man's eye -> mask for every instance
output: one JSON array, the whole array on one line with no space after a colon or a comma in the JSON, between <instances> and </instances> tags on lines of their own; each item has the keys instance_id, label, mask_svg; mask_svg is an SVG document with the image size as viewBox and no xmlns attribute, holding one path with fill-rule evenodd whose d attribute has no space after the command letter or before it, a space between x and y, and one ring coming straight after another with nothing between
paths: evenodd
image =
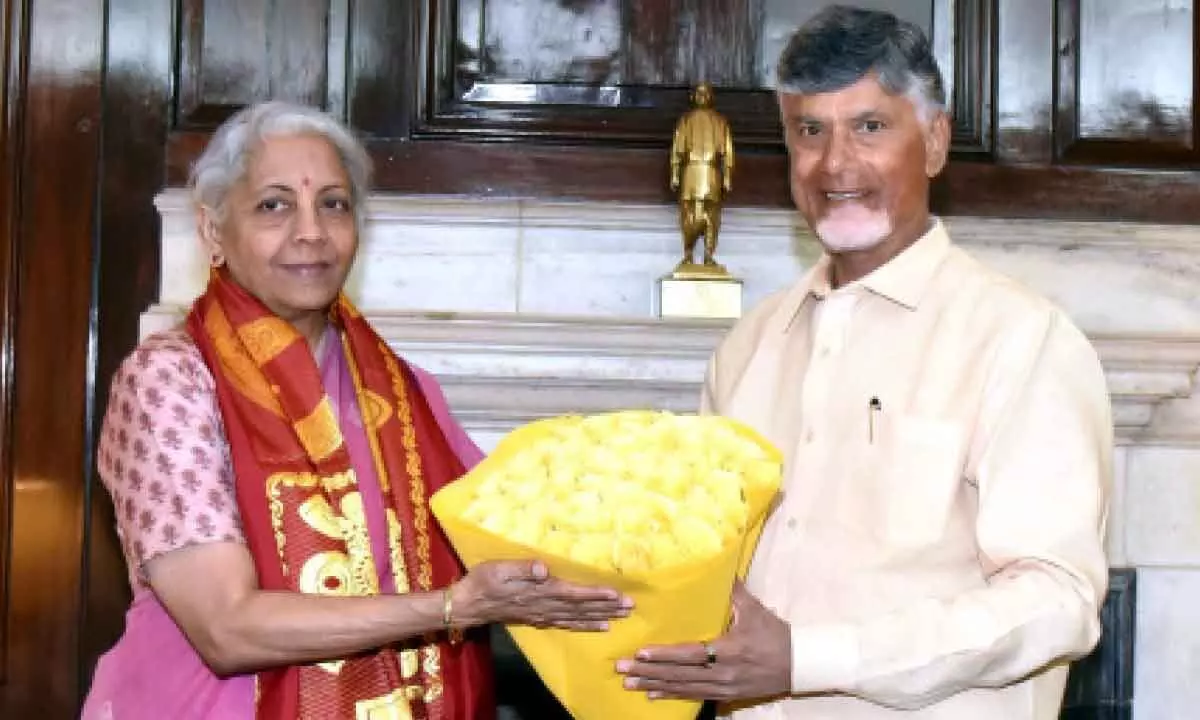
<instances>
[{"instance_id":1,"label":"man's eye","mask_svg":"<svg viewBox=\"0 0 1200 720\"><path fill-rule=\"evenodd\" d=\"M884 122L877 120L866 120L861 125L862 130L868 133L873 133L882 131L885 127Z\"/></svg>"},{"instance_id":2,"label":"man's eye","mask_svg":"<svg viewBox=\"0 0 1200 720\"><path fill-rule=\"evenodd\" d=\"M797 125L796 131L799 136L804 137L810 137L819 134L821 130L820 126L809 123Z\"/></svg>"}]
</instances>

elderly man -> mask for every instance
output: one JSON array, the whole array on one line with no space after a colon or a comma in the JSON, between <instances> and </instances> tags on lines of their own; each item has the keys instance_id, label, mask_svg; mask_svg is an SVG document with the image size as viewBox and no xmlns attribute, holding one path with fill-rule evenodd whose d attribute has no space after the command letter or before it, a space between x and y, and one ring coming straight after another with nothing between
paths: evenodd
<instances>
[{"instance_id":1,"label":"elderly man","mask_svg":"<svg viewBox=\"0 0 1200 720\"><path fill-rule=\"evenodd\" d=\"M952 244L942 223L928 212L929 183L946 164L950 133L941 78L923 32L887 13L832 6L795 33L779 63L779 99L789 153L792 198L827 253L796 285L767 299L732 329L711 360L703 401L706 410L747 421L786 453L784 493L768 519L744 588L735 588L733 622L725 635L705 643L649 648L617 663L628 688L656 696L723 700L738 720L1053 720L1059 715L1068 663L1096 644L1107 573L1102 543L1110 482L1113 432L1105 381L1095 351L1061 311L1027 289L978 263Z\"/></svg>"}]
</instances>

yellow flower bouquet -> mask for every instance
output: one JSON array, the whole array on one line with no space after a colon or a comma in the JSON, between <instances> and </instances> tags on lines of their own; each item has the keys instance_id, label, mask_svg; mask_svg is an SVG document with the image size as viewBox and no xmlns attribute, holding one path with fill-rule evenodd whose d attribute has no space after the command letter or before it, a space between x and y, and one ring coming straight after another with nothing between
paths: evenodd
<instances>
[{"instance_id":1,"label":"yellow flower bouquet","mask_svg":"<svg viewBox=\"0 0 1200 720\"><path fill-rule=\"evenodd\" d=\"M599 415L558 417L527 424L504 437L496 450L465 477L435 493L430 505L467 567L489 560L542 558L553 575L578 583L611 586L635 599L633 615L614 622L608 632L584 633L516 626L508 630L543 681L577 720L623 719L692 720L700 703L680 700L648 701L644 694L625 690L614 663L647 645L705 641L721 634L728 622L733 579L745 572L769 505L780 488L781 453L752 430L727 418L648 411L626 411Z\"/></svg>"}]
</instances>

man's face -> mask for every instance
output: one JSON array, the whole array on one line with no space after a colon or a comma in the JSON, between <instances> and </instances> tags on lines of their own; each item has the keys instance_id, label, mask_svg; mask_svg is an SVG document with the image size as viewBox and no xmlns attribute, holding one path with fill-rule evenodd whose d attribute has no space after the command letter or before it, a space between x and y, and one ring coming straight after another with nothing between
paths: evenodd
<instances>
[{"instance_id":1,"label":"man's face","mask_svg":"<svg viewBox=\"0 0 1200 720\"><path fill-rule=\"evenodd\" d=\"M780 93L779 99L790 161L790 179L793 201L824 246L831 254L873 249L893 236L918 237L927 226L929 182L945 166L950 134L948 119L941 111L924 123L909 98L888 94L872 74L839 91L808 95Z\"/></svg>"}]
</instances>

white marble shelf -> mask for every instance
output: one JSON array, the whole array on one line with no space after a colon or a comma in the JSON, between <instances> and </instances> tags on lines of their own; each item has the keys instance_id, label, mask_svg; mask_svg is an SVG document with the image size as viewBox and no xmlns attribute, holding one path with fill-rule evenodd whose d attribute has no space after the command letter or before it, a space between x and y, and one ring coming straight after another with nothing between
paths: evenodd
<instances>
[{"instance_id":1,"label":"white marble shelf","mask_svg":"<svg viewBox=\"0 0 1200 720\"><path fill-rule=\"evenodd\" d=\"M726 322L482 313L373 312L367 317L398 353L440 377L453 410L467 428L485 441L525 421L570 412L590 413L622 408L651 407L684 411L694 410L708 356L728 326ZM1092 338L1104 364L1112 395L1118 438L1123 443L1154 444L1161 440L1200 444L1200 426L1186 422L1176 425L1156 422L1156 408L1165 401L1190 398L1195 392L1200 361L1200 338L1100 334ZM158 305L145 315L145 330L178 322L180 309Z\"/></svg>"}]
</instances>

